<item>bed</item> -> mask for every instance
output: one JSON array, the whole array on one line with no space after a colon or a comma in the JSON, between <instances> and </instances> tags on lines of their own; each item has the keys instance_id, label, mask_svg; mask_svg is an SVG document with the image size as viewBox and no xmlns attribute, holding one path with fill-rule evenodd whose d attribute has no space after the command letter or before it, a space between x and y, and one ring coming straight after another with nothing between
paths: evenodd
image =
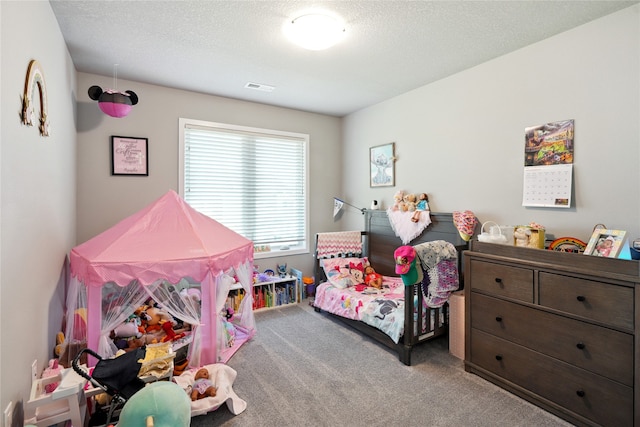
<instances>
[{"instance_id":1,"label":"bed","mask_svg":"<svg viewBox=\"0 0 640 427\"><path fill-rule=\"evenodd\" d=\"M432 308L425 301L423 287L428 294L425 281L406 287L395 271L394 251L404 243L396 236L385 211L367 210L365 214L365 232L343 232L356 233L361 237L361 245L348 247L343 244L333 245L329 251L324 245L321 251L318 242L324 237L322 232L316 236L316 243L314 275L318 284L312 304L317 312L323 312L340 320L364 334L397 352L400 362L411 365L411 354L413 347L448 332L448 304L445 300L440 307ZM438 247L445 246L454 252L457 289L463 289L461 253L469 245L462 238L454 224L452 213L431 213L431 224L417 237L407 244L415 248ZM354 284L345 285L335 279L340 271L359 269L358 264L369 263L383 278L382 289ZM430 274L424 273L427 281ZM341 277L345 284L348 279Z\"/></svg>"}]
</instances>

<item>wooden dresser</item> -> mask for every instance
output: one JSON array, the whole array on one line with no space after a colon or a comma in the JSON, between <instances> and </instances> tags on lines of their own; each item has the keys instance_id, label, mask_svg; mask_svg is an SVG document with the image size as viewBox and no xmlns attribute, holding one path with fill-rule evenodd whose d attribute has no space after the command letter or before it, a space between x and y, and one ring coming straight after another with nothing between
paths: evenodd
<instances>
[{"instance_id":1,"label":"wooden dresser","mask_svg":"<svg viewBox=\"0 0 640 427\"><path fill-rule=\"evenodd\" d=\"M473 241L469 251L464 252L465 296L465 369L482 377L521 397L577 425L640 426L640 336L636 333L640 314L640 262L611 259Z\"/></svg>"}]
</instances>

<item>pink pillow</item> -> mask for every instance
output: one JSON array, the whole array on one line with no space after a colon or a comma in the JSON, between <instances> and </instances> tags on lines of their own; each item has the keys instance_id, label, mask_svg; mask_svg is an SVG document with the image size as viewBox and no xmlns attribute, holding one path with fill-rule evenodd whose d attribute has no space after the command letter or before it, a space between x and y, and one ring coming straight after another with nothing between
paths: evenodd
<instances>
[{"instance_id":1,"label":"pink pillow","mask_svg":"<svg viewBox=\"0 0 640 427\"><path fill-rule=\"evenodd\" d=\"M322 259L321 263L328 281L336 287L342 289L359 284L364 282L364 275L363 271L365 266L369 265L368 259L366 257L362 258L352 258L340 258Z\"/></svg>"}]
</instances>

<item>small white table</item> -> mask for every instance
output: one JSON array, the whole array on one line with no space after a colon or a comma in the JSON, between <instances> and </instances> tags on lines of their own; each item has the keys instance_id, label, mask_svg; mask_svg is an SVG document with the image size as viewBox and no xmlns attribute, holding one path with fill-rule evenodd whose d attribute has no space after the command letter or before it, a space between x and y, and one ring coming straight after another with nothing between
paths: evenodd
<instances>
[{"instance_id":1,"label":"small white table","mask_svg":"<svg viewBox=\"0 0 640 427\"><path fill-rule=\"evenodd\" d=\"M40 427L45 427L65 421L70 420L73 427L84 427L86 416L86 400L83 389L88 380L77 374L71 367L63 370L57 375L33 381L29 400L25 404L25 424L30 424ZM50 393L45 393L45 385L59 382L56 389Z\"/></svg>"}]
</instances>

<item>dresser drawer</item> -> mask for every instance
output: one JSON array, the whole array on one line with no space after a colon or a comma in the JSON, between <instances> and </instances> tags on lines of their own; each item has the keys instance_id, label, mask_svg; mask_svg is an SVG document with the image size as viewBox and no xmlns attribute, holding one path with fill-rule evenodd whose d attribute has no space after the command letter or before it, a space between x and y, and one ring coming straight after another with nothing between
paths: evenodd
<instances>
[{"instance_id":1,"label":"dresser drawer","mask_svg":"<svg viewBox=\"0 0 640 427\"><path fill-rule=\"evenodd\" d=\"M634 292L632 288L561 275L541 272L539 276L539 303L545 306L624 329L633 330L634 326Z\"/></svg>"},{"instance_id":2,"label":"dresser drawer","mask_svg":"<svg viewBox=\"0 0 640 427\"><path fill-rule=\"evenodd\" d=\"M533 289L533 270L526 269L488 262L475 260L471 260L470 266L471 272L471 290L480 290L498 296L506 297L532 303L534 294Z\"/></svg>"},{"instance_id":3,"label":"dresser drawer","mask_svg":"<svg viewBox=\"0 0 640 427\"><path fill-rule=\"evenodd\" d=\"M601 375L629 386L633 386L633 362L634 346L633 335L598 326L573 319L472 292L471 297L471 327L481 330Z\"/></svg>"},{"instance_id":4,"label":"dresser drawer","mask_svg":"<svg viewBox=\"0 0 640 427\"><path fill-rule=\"evenodd\" d=\"M602 426L633 426L633 389L602 377L483 332L473 329L471 333L471 362L495 374L567 409L583 416Z\"/></svg>"}]
</instances>

